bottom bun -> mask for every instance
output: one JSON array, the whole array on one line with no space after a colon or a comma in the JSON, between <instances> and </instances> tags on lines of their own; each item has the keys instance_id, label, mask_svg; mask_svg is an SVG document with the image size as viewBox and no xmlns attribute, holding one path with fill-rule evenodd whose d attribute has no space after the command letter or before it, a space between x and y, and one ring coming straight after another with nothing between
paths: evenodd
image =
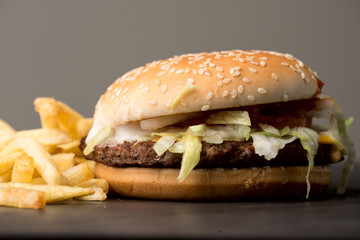
<instances>
[{"instance_id":1,"label":"bottom bun","mask_svg":"<svg viewBox=\"0 0 360 240\"><path fill-rule=\"evenodd\" d=\"M231 200L254 199L279 198L290 197L306 197L306 181L307 166L272 167L258 168L228 169L194 169L182 183L177 182L177 177L179 173L179 169L151 168L140 168L136 167L120 168L111 167L106 165L97 163L95 170L96 177L108 179L111 191L119 196L135 198L166 200ZM310 180L311 186L310 195L316 195L325 191L330 183L331 170L329 166L314 166L310 174Z\"/></svg>"}]
</instances>

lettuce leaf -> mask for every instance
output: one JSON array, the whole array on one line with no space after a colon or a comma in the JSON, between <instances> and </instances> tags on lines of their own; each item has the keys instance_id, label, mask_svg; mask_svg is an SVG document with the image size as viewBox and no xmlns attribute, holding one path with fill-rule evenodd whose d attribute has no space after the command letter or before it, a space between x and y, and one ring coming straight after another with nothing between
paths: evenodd
<instances>
[{"instance_id":1,"label":"lettuce leaf","mask_svg":"<svg viewBox=\"0 0 360 240\"><path fill-rule=\"evenodd\" d=\"M247 126L251 126L251 123L249 115L247 111L222 111L209 115L211 116L207 119L205 121L206 124L239 124Z\"/></svg>"},{"instance_id":2,"label":"lettuce leaf","mask_svg":"<svg viewBox=\"0 0 360 240\"><path fill-rule=\"evenodd\" d=\"M184 151L182 157L180 172L178 176L178 182L182 182L199 162L202 148L201 139L202 138L193 134L193 130L189 130L183 135ZM204 125L196 125L195 129L197 129L197 132L202 132L201 128L200 126L204 127L202 126Z\"/></svg>"}]
</instances>

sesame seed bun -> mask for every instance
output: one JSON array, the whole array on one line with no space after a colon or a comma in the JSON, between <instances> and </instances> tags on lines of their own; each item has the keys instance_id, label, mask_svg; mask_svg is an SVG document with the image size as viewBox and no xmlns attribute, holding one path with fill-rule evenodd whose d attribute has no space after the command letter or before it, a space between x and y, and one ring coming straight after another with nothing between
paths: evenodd
<instances>
[{"instance_id":1,"label":"sesame seed bun","mask_svg":"<svg viewBox=\"0 0 360 240\"><path fill-rule=\"evenodd\" d=\"M114 82L100 99L97 105L94 117L97 129L107 125L116 126L131 122L161 116L183 113L194 112L261 104L312 98L318 92L318 83L316 77L309 67L291 55L275 52L234 50L228 51L183 55L150 63L126 73ZM182 99L180 104L171 110L171 105L181 90L190 85L195 85L195 90Z\"/></svg>"},{"instance_id":2,"label":"sesame seed bun","mask_svg":"<svg viewBox=\"0 0 360 240\"><path fill-rule=\"evenodd\" d=\"M307 170L307 166L270 167L265 168L223 169L194 169L182 183L178 183L177 178L180 169L158 168L117 168L97 163L95 170L96 177L105 178L108 180L112 192L125 197L151 199L180 200L234 200L257 199L289 197L304 197L306 194L306 187L305 178ZM311 196L323 193L327 188L330 181L331 169L327 166L314 166L311 172L310 178L311 186Z\"/></svg>"}]
</instances>

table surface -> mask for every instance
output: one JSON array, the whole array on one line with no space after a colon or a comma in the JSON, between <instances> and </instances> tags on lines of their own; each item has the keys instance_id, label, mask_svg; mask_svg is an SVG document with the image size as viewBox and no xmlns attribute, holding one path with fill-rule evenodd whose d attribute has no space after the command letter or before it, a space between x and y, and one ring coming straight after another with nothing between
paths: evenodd
<instances>
[{"instance_id":1,"label":"table surface","mask_svg":"<svg viewBox=\"0 0 360 240\"><path fill-rule=\"evenodd\" d=\"M334 189L330 189L324 196L307 200L302 199L294 200L251 201L241 202L189 202L157 201L110 198L103 202L95 202L69 201L59 204L49 204L42 210L19 209L4 207L0 207L0 238L46 238L50 237L61 238L95 238L99 237L133 239L147 238L151 239L190 238L216 239L221 238L324 238L360 238L360 189L350 189L345 197L336 196Z\"/></svg>"}]
</instances>

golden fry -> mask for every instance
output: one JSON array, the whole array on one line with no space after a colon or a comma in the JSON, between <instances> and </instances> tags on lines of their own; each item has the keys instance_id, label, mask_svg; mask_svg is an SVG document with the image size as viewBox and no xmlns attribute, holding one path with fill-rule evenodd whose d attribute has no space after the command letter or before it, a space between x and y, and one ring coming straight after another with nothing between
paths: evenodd
<instances>
[{"instance_id":1,"label":"golden fry","mask_svg":"<svg viewBox=\"0 0 360 240\"><path fill-rule=\"evenodd\" d=\"M42 98L37 98L34 100L35 110L39 113L41 121L41 127L47 129L58 128L60 127L58 117L58 107L57 102L54 98L50 98L40 97Z\"/></svg>"},{"instance_id":2,"label":"golden fry","mask_svg":"<svg viewBox=\"0 0 360 240\"><path fill-rule=\"evenodd\" d=\"M21 208L28 208L39 209L44 207L46 202L46 196L45 192L35 190L31 190L19 188L9 187L0 187L0 205L2 205Z\"/></svg>"},{"instance_id":3,"label":"golden fry","mask_svg":"<svg viewBox=\"0 0 360 240\"><path fill-rule=\"evenodd\" d=\"M73 153L60 153L52 155L52 157L56 165L59 170L59 171L63 171L75 166L74 162L74 158L75 154Z\"/></svg>"},{"instance_id":4,"label":"golden fry","mask_svg":"<svg viewBox=\"0 0 360 240\"><path fill-rule=\"evenodd\" d=\"M70 186L74 186L86 181L90 180L90 179L94 178L94 176L91 170L87 164L86 163L82 163L64 171L62 173L67 179Z\"/></svg>"},{"instance_id":5,"label":"golden fry","mask_svg":"<svg viewBox=\"0 0 360 240\"><path fill-rule=\"evenodd\" d=\"M9 171L1 175L0 176L0 183L8 182L12 181L11 180L12 171Z\"/></svg>"},{"instance_id":6,"label":"golden fry","mask_svg":"<svg viewBox=\"0 0 360 240\"><path fill-rule=\"evenodd\" d=\"M12 169L15 163L16 159L22 155L24 155L24 153L25 152L17 150L19 151L15 151L8 154L1 154L3 152L0 152L0 176L1 175L7 172Z\"/></svg>"},{"instance_id":7,"label":"golden fry","mask_svg":"<svg viewBox=\"0 0 360 240\"><path fill-rule=\"evenodd\" d=\"M81 140L77 140L70 142L70 143L58 145L57 146L60 150L60 152L69 153L73 153L77 156L79 157L83 157L83 154L80 148L79 149L80 141Z\"/></svg>"},{"instance_id":8,"label":"golden fry","mask_svg":"<svg viewBox=\"0 0 360 240\"><path fill-rule=\"evenodd\" d=\"M95 185L89 188L94 190L94 192L93 194L77 198L80 200L93 201L104 201L107 197L107 196L104 192L99 186Z\"/></svg>"},{"instance_id":9,"label":"golden fry","mask_svg":"<svg viewBox=\"0 0 360 240\"><path fill-rule=\"evenodd\" d=\"M23 137L32 137L34 138L43 145L46 146L51 146L68 143L72 141L72 137L68 134L64 132L59 129L33 129L31 130L26 130L17 132L15 135L16 138Z\"/></svg>"},{"instance_id":10,"label":"golden fry","mask_svg":"<svg viewBox=\"0 0 360 240\"><path fill-rule=\"evenodd\" d=\"M68 133L72 135L75 140L77 137L77 128L76 124L79 120L84 118L84 117L70 107L64 103L57 101L58 107L58 117L60 124L60 129L61 129Z\"/></svg>"},{"instance_id":11,"label":"golden fry","mask_svg":"<svg viewBox=\"0 0 360 240\"><path fill-rule=\"evenodd\" d=\"M56 165L51 156L40 143L33 138L29 137L22 137L16 139L11 143L0 153L0 157L9 154L20 149L24 151L26 155L31 156L34 160L36 169L48 184L59 185L64 185L68 183L66 179L57 168Z\"/></svg>"},{"instance_id":12,"label":"golden fry","mask_svg":"<svg viewBox=\"0 0 360 240\"><path fill-rule=\"evenodd\" d=\"M78 139L81 139L87 136L93 124L93 118L85 118L77 121L76 125L77 131L77 135Z\"/></svg>"},{"instance_id":13,"label":"golden fry","mask_svg":"<svg viewBox=\"0 0 360 240\"><path fill-rule=\"evenodd\" d=\"M35 177L37 178L34 178L28 183L33 184L41 184L46 185L47 184L45 180L44 179L40 177Z\"/></svg>"},{"instance_id":14,"label":"golden fry","mask_svg":"<svg viewBox=\"0 0 360 240\"><path fill-rule=\"evenodd\" d=\"M32 178L35 164L34 165L34 160L32 157L25 155L21 155L23 156L18 157L14 165L12 172L11 181L16 182L30 182Z\"/></svg>"},{"instance_id":15,"label":"golden fry","mask_svg":"<svg viewBox=\"0 0 360 240\"><path fill-rule=\"evenodd\" d=\"M91 160L88 160L83 157L76 157L74 158L75 164L76 165L77 165L81 163L86 163L94 174L95 172L95 166L96 162Z\"/></svg>"},{"instance_id":16,"label":"golden fry","mask_svg":"<svg viewBox=\"0 0 360 240\"><path fill-rule=\"evenodd\" d=\"M38 185L26 183L21 183L10 182L6 183L0 183L0 188L5 187L17 188L21 188L30 190L34 190L41 191L46 193L46 202L52 202L61 201L74 198L81 197L89 195L94 194L95 190L88 188L75 187L60 185L42 185L40 184Z\"/></svg>"},{"instance_id":17,"label":"golden fry","mask_svg":"<svg viewBox=\"0 0 360 240\"><path fill-rule=\"evenodd\" d=\"M100 187L103 191L103 192L107 194L109 189L109 185L107 181L105 179L99 178L94 178L80 184L79 184L75 186L84 187L92 187L96 185Z\"/></svg>"}]
</instances>

